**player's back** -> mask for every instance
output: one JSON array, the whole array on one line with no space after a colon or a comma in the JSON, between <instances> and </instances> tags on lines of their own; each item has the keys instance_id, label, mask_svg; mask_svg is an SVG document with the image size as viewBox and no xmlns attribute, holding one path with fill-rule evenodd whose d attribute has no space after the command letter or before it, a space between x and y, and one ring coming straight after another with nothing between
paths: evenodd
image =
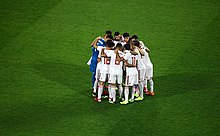
<instances>
[{"instance_id":1,"label":"player's back","mask_svg":"<svg viewBox=\"0 0 220 136\"><path fill-rule=\"evenodd\" d=\"M126 53L124 57L124 58L128 63L133 65L136 66L137 66L137 64L138 56L136 55L131 54L130 51L126 51L125 53ZM126 65L126 75L134 75L138 74L137 68L135 67L127 67Z\"/></svg>"},{"instance_id":2,"label":"player's back","mask_svg":"<svg viewBox=\"0 0 220 136\"><path fill-rule=\"evenodd\" d=\"M112 53L111 60L109 68L109 72L112 74L118 75L122 75L123 73L122 69L123 63L122 61L116 59L117 57L116 58L116 53L114 53L113 55ZM124 53L120 51L117 52L119 52L119 56L122 57L124 56Z\"/></svg>"},{"instance_id":3,"label":"player's back","mask_svg":"<svg viewBox=\"0 0 220 136\"><path fill-rule=\"evenodd\" d=\"M114 53L114 50L112 50L104 49L104 52L105 56L103 57L101 57L101 62L102 66L101 64L102 68L101 66L101 72L103 73L107 73L108 75L109 71L109 66L111 61L111 57Z\"/></svg>"}]
</instances>

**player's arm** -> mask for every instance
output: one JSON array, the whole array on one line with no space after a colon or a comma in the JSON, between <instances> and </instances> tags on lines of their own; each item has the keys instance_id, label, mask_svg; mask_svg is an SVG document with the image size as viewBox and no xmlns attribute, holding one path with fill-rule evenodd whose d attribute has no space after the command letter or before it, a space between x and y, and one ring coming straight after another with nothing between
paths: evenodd
<instances>
[{"instance_id":1,"label":"player's arm","mask_svg":"<svg viewBox=\"0 0 220 136\"><path fill-rule=\"evenodd\" d=\"M145 56L145 53L143 49L139 49L139 53L140 51L141 56Z\"/></svg>"},{"instance_id":2,"label":"player's arm","mask_svg":"<svg viewBox=\"0 0 220 136\"><path fill-rule=\"evenodd\" d=\"M130 53L134 55L138 55L138 52L135 50L131 50Z\"/></svg>"},{"instance_id":3,"label":"player's arm","mask_svg":"<svg viewBox=\"0 0 220 136\"><path fill-rule=\"evenodd\" d=\"M107 57L107 56L104 52L104 50L106 49L102 48L101 53L101 57Z\"/></svg>"},{"instance_id":4,"label":"player's arm","mask_svg":"<svg viewBox=\"0 0 220 136\"><path fill-rule=\"evenodd\" d=\"M128 63L127 59L126 61L125 59L124 63L126 67L137 67L135 65Z\"/></svg>"},{"instance_id":5,"label":"player's arm","mask_svg":"<svg viewBox=\"0 0 220 136\"><path fill-rule=\"evenodd\" d=\"M119 54L118 49L115 49L116 59L117 61L121 61L122 60Z\"/></svg>"},{"instance_id":6,"label":"player's arm","mask_svg":"<svg viewBox=\"0 0 220 136\"><path fill-rule=\"evenodd\" d=\"M98 40L102 39L101 38L100 36L98 37L92 42L91 46L94 46L92 47L97 48L98 47L97 44Z\"/></svg>"},{"instance_id":7,"label":"player's arm","mask_svg":"<svg viewBox=\"0 0 220 136\"><path fill-rule=\"evenodd\" d=\"M145 50L148 54L150 51L150 49L146 47L145 46Z\"/></svg>"}]
</instances>

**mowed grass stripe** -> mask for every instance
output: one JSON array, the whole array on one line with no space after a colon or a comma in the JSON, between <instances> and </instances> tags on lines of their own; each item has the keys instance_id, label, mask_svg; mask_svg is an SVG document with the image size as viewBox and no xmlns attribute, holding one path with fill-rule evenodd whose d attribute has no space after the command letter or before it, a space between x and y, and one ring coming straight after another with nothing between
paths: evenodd
<instances>
[{"instance_id":1,"label":"mowed grass stripe","mask_svg":"<svg viewBox=\"0 0 220 136\"><path fill-rule=\"evenodd\" d=\"M9 73L3 75L12 86L3 84L4 93L10 90L12 90L5 95L8 100L5 99L1 106L4 113L1 119L3 123L1 127L5 135L91 135L126 135L137 134L137 130L139 135L159 135L163 134L170 135L199 134L214 134L217 123L214 117L218 118L218 115L204 119L212 111L208 106L218 99L215 92L207 98L212 98L207 105L201 106L207 97L203 94L199 94L200 91L209 92L208 88L216 90L218 86L214 87L210 87L203 79L199 78L203 76L201 73L190 72L182 69L181 58L182 54L181 50L186 50L185 43L189 48L193 38L189 30L197 31L203 28L209 21L200 24L200 27L194 28L195 23L190 20L182 24L192 24L183 30L177 20L181 22L185 19L175 16L176 20L169 16L163 17L178 9L171 10L167 9L167 4L149 4L148 9L144 8L145 1L141 1L142 13L137 15L141 18L150 11L154 11L159 7L157 14L150 15L150 19L143 18L136 22L134 17L130 17L124 12L114 15L108 16L97 14L112 8L107 5L115 4L114 1L102 7L102 1L95 1L91 2L87 1L76 2L70 1L65 1L55 7L42 18L36 22L23 33L13 40L10 44L15 46L12 48L8 47L5 51L3 56L5 64L1 68ZM114 30L127 31L140 35L140 38L147 42L152 51L152 59L155 66L155 87L158 94L155 98L148 98L144 101L126 106L116 105L109 105L106 100L99 104L95 103L91 100L90 91L90 73L85 63L90 56L90 48L86 45L91 42L95 36L102 34L107 28ZM179 33L172 33L173 28L178 28ZM179 43L178 48L173 48L172 43ZM127 3L123 7L132 7L134 4ZM167 1L172 5L179 5L179 2L173 2ZM89 22L90 18L87 11L92 11L91 22ZM171 22L168 28L166 23L173 19L177 22ZM120 17L125 17L127 24L124 25L123 21ZM143 35L146 33L151 33L146 39ZM190 60L191 55L187 56L188 62L194 63ZM205 86L202 87L197 84L197 80ZM194 19L195 13L187 16ZM100 7L95 11L93 6ZM141 27L133 29L133 25ZM12 84L11 79L16 79ZM117 19L120 23L114 23ZM6 54L10 56L8 61ZM171 68L169 74L167 68ZM9 71L15 71L12 75ZM156 56L163 56L163 59L160 58ZM187 70L190 69L186 63ZM153 17L156 21L151 21ZM188 36L183 36L185 32ZM6 68L10 64L10 69ZM182 70L186 73L178 72ZM220 113L216 109L215 113ZM134 14L132 9L131 16ZM198 36L197 32L193 35ZM189 54L192 50L188 50ZM20 65L18 69L16 65ZM192 78L189 82L188 78ZM206 108L205 112L202 108ZM191 13L190 10L186 13ZM198 114L197 118L194 117Z\"/></svg>"}]
</instances>

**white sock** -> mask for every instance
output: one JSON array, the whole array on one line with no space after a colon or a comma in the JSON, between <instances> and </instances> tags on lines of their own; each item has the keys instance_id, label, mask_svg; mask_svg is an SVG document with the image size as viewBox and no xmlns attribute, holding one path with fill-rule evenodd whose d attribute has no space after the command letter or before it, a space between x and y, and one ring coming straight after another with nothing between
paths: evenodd
<instances>
[{"instance_id":1,"label":"white sock","mask_svg":"<svg viewBox=\"0 0 220 136\"><path fill-rule=\"evenodd\" d=\"M147 88L148 80L146 79L145 84L146 90Z\"/></svg>"},{"instance_id":2,"label":"white sock","mask_svg":"<svg viewBox=\"0 0 220 136\"><path fill-rule=\"evenodd\" d=\"M150 88L150 92L153 92L154 84L153 80L151 78L149 81Z\"/></svg>"},{"instance_id":3,"label":"white sock","mask_svg":"<svg viewBox=\"0 0 220 136\"><path fill-rule=\"evenodd\" d=\"M116 86L112 86L111 88L111 92L113 100L114 103L116 100Z\"/></svg>"},{"instance_id":4,"label":"white sock","mask_svg":"<svg viewBox=\"0 0 220 136\"><path fill-rule=\"evenodd\" d=\"M101 96L103 92L103 85L100 85L98 89L98 99L101 99Z\"/></svg>"},{"instance_id":5,"label":"white sock","mask_svg":"<svg viewBox=\"0 0 220 136\"><path fill-rule=\"evenodd\" d=\"M134 100L134 94L136 89L134 85L132 88L132 90L131 99Z\"/></svg>"},{"instance_id":6,"label":"white sock","mask_svg":"<svg viewBox=\"0 0 220 136\"><path fill-rule=\"evenodd\" d=\"M123 89L122 85L120 83L119 88L119 98L121 98L122 97Z\"/></svg>"},{"instance_id":7,"label":"white sock","mask_svg":"<svg viewBox=\"0 0 220 136\"><path fill-rule=\"evenodd\" d=\"M128 101L129 91L129 87L125 87L124 93L125 97L125 101Z\"/></svg>"},{"instance_id":8,"label":"white sock","mask_svg":"<svg viewBox=\"0 0 220 136\"><path fill-rule=\"evenodd\" d=\"M139 94L140 93L138 85L135 85L135 94Z\"/></svg>"},{"instance_id":9,"label":"white sock","mask_svg":"<svg viewBox=\"0 0 220 136\"><path fill-rule=\"evenodd\" d=\"M98 80L95 80L93 90L93 91L95 94L97 90Z\"/></svg>"},{"instance_id":10,"label":"white sock","mask_svg":"<svg viewBox=\"0 0 220 136\"><path fill-rule=\"evenodd\" d=\"M109 95L109 99L112 98L111 86L112 85L108 84L108 89Z\"/></svg>"},{"instance_id":11,"label":"white sock","mask_svg":"<svg viewBox=\"0 0 220 136\"><path fill-rule=\"evenodd\" d=\"M144 83L139 83L139 85L140 97L143 98L143 95Z\"/></svg>"}]
</instances>

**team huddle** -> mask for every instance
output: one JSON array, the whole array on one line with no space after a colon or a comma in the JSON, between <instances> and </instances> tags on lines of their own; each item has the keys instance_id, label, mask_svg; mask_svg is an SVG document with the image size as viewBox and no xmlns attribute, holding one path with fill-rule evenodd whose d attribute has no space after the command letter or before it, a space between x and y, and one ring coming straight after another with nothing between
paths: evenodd
<instances>
[{"instance_id":1,"label":"team huddle","mask_svg":"<svg viewBox=\"0 0 220 136\"><path fill-rule=\"evenodd\" d=\"M106 31L106 34L102 37L98 37L93 41L91 45L92 49L92 56L87 64L90 65L90 70L92 73L92 84L93 90L92 94L97 102L101 102L102 98L105 97L109 98L109 103L114 104L116 103L116 99L117 95L116 91L118 90L119 99L121 104L128 104L129 102L140 101L144 99L144 94L154 96L154 92L153 88L154 86L153 79L153 66L149 57L149 52L151 51L147 48L143 42L139 40L137 35L130 36L129 33L124 33L122 36L119 32L115 32L113 36L111 31ZM147 86L149 83L149 92Z\"/></svg>"}]
</instances>

